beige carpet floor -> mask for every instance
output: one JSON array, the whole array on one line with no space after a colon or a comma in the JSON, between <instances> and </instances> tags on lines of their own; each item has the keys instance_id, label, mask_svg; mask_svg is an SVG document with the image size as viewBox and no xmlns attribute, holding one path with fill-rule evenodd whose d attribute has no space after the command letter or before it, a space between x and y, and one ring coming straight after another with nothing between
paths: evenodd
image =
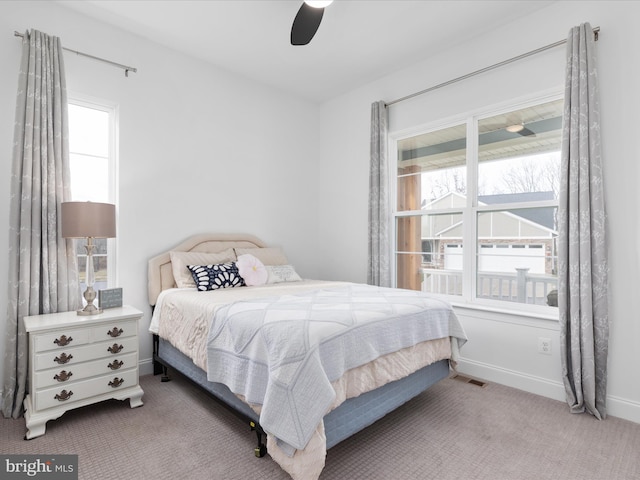
<instances>
[{"instance_id":1,"label":"beige carpet floor","mask_svg":"<svg viewBox=\"0 0 640 480\"><path fill-rule=\"evenodd\" d=\"M566 404L491 383L483 387L451 379L446 379L368 428L329 450L321 480L455 479L536 480L640 480L640 425L613 417L600 422L587 414L571 415ZM29 441L23 440L25 429L24 420L0 419L0 454L78 454L79 478L101 480L208 479L221 480L290 479L268 456L261 459L254 457L255 436L243 422L176 374L171 382L161 383L159 377L143 376L140 383L145 392L143 408L130 409L127 402L109 401L67 412L60 419L48 422L46 435Z\"/></svg>"}]
</instances>

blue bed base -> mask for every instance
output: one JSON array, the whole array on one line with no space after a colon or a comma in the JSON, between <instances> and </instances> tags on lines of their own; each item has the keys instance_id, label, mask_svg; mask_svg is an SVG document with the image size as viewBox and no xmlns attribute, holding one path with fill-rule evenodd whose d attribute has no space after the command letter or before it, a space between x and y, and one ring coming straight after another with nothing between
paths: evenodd
<instances>
[{"instance_id":1,"label":"blue bed base","mask_svg":"<svg viewBox=\"0 0 640 480\"><path fill-rule=\"evenodd\" d=\"M442 360L419 370L404 378L387 384L377 389L347 400L324 417L325 435L328 449L361 430L426 390L431 386L449 375L449 360ZM250 407L238 399L225 385L208 381L205 372L194 364L189 358L166 341L155 336L154 343L154 360L159 368L154 369L154 373L160 373L163 367L170 367L186 377L209 393L237 414L249 421L258 434L260 454L256 448L256 456L262 456L266 452L260 438L264 434L259 425L259 417Z\"/></svg>"}]
</instances>

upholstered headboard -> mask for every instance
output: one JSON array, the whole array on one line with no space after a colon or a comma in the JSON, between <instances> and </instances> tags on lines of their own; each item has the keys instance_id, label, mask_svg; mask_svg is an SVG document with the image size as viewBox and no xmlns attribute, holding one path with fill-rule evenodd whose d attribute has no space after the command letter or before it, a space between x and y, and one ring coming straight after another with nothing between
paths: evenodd
<instances>
[{"instance_id":1,"label":"upholstered headboard","mask_svg":"<svg viewBox=\"0 0 640 480\"><path fill-rule=\"evenodd\" d=\"M166 289L175 287L176 285L172 269L170 251L188 252L192 251L197 252L218 253L231 248L244 248L265 247L266 245L259 239L253 235L245 234L212 234L201 234L190 237L173 248L150 259L148 263L148 293L150 305L155 305L159 294Z\"/></svg>"}]
</instances>

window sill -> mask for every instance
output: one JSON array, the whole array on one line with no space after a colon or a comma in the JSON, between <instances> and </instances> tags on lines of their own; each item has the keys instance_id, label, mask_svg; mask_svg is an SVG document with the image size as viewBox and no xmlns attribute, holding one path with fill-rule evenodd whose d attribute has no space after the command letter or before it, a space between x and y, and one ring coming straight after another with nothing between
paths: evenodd
<instances>
[{"instance_id":1,"label":"window sill","mask_svg":"<svg viewBox=\"0 0 640 480\"><path fill-rule=\"evenodd\" d=\"M485 313L490 314L492 320L501 321L505 321L511 323L524 323L533 322L539 325L541 321L548 322L557 325L559 320L557 310L555 313L549 312L516 309L512 309L499 306L465 302L463 301L448 301L453 306L455 311L461 313L465 311L471 314Z\"/></svg>"}]
</instances>

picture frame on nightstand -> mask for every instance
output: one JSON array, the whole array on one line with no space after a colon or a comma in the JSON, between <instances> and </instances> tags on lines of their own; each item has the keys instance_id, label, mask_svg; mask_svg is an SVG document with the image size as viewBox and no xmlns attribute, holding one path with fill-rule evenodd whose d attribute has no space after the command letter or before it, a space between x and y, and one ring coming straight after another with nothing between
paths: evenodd
<instances>
[{"instance_id":1,"label":"picture frame on nightstand","mask_svg":"<svg viewBox=\"0 0 640 480\"><path fill-rule=\"evenodd\" d=\"M123 301L123 295L122 288L112 288L110 289L102 289L98 291L98 307L101 309L107 309L111 308L122 307Z\"/></svg>"}]
</instances>

